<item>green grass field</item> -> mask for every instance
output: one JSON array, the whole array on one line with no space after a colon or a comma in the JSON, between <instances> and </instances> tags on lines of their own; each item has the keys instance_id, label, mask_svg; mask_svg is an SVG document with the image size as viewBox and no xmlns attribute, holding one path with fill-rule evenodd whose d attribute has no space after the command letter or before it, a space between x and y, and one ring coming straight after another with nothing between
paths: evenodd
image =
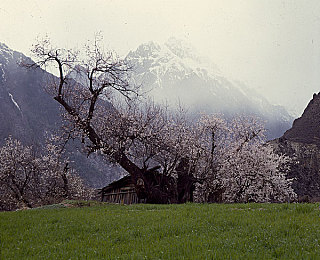
<instances>
[{"instance_id":1,"label":"green grass field","mask_svg":"<svg viewBox=\"0 0 320 260\"><path fill-rule=\"evenodd\" d=\"M274 259L320 259L320 213L319 204L186 204L184 205L96 205L88 207L72 207L66 208L55 206L15 212L0 212L1 252L0 259Z\"/></svg>"}]
</instances>

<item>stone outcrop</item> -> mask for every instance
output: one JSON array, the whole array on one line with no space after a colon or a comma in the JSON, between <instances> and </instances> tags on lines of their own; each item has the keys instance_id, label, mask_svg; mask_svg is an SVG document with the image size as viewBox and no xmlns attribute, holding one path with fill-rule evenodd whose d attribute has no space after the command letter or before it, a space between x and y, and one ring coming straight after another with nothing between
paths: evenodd
<instances>
[{"instance_id":1,"label":"stone outcrop","mask_svg":"<svg viewBox=\"0 0 320 260\"><path fill-rule=\"evenodd\" d=\"M320 199L320 93L318 94L314 94L313 98L309 103L301 117L294 121L292 128L285 132L284 136L269 142L274 146L276 151L288 155L294 159L294 163L291 164L291 169L288 175L289 178L294 178L293 187L301 200L312 201Z\"/></svg>"},{"instance_id":2,"label":"stone outcrop","mask_svg":"<svg viewBox=\"0 0 320 260\"><path fill-rule=\"evenodd\" d=\"M309 103L301 117L293 121L293 125L291 129L287 130L283 136L284 139L296 142L307 144L315 144L320 145L320 93L313 95L313 99Z\"/></svg>"}]
</instances>

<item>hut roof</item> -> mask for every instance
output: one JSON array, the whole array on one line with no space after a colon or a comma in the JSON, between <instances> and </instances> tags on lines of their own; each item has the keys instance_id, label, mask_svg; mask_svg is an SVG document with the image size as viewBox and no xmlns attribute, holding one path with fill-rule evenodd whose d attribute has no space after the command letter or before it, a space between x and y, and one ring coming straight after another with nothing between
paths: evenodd
<instances>
[{"instance_id":1,"label":"hut roof","mask_svg":"<svg viewBox=\"0 0 320 260\"><path fill-rule=\"evenodd\" d=\"M123 187L128 185L133 184L132 179L130 175L127 175L118 180L111 183L105 187L101 189L103 192L107 192L111 190Z\"/></svg>"}]
</instances>

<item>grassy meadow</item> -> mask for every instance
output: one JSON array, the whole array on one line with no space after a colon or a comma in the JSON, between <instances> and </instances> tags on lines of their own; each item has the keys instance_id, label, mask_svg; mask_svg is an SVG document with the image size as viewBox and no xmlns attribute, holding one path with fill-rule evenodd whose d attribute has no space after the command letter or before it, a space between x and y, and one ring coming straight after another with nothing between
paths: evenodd
<instances>
[{"instance_id":1,"label":"grassy meadow","mask_svg":"<svg viewBox=\"0 0 320 260\"><path fill-rule=\"evenodd\" d=\"M318 204L195 204L173 205L110 205L95 203L91 203L90 207L76 202L69 202L64 204L44 207L39 209L25 210L14 212L0 212L0 259L320 259L320 212Z\"/></svg>"}]
</instances>

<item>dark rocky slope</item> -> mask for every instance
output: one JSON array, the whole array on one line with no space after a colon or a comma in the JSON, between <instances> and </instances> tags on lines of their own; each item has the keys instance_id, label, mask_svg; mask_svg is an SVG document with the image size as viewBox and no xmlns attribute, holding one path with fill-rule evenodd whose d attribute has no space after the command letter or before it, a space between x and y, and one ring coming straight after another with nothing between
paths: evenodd
<instances>
[{"instance_id":1,"label":"dark rocky slope","mask_svg":"<svg viewBox=\"0 0 320 260\"><path fill-rule=\"evenodd\" d=\"M44 87L49 80L54 80L54 76L41 69L30 70L19 66L19 62L31 63L31 59L18 52L12 50L4 44L0 43L0 146L9 135L20 140L25 144L32 144L37 150L41 150L45 143L45 138L48 134L57 132L61 129L62 123L58 103L45 91ZM107 164L99 157L94 158L88 157L79 151L80 143L70 143L68 150L68 155L73 162L73 166L89 185L95 187L102 187L111 181L119 177L119 170Z\"/></svg>"},{"instance_id":2,"label":"dark rocky slope","mask_svg":"<svg viewBox=\"0 0 320 260\"><path fill-rule=\"evenodd\" d=\"M293 186L301 201L302 200L320 200L320 93L318 94L314 94L313 98L309 103L301 117L295 120L291 129L287 130L281 138L270 141L275 147L278 152L284 153L296 159L296 163L291 165L291 170L288 177L291 178L295 178Z\"/></svg>"},{"instance_id":3,"label":"dark rocky slope","mask_svg":"<svg viewBox=\"0 0 320 260\"><path fill-rule=\"evenodd\" d=\"M315 144L320 145L320 93L313 95L313 99L311 100L300 118L294 120L293 125L291 129L287 130L283 136L287 140L307 144Z\"/></svg>"}]
</instances>

